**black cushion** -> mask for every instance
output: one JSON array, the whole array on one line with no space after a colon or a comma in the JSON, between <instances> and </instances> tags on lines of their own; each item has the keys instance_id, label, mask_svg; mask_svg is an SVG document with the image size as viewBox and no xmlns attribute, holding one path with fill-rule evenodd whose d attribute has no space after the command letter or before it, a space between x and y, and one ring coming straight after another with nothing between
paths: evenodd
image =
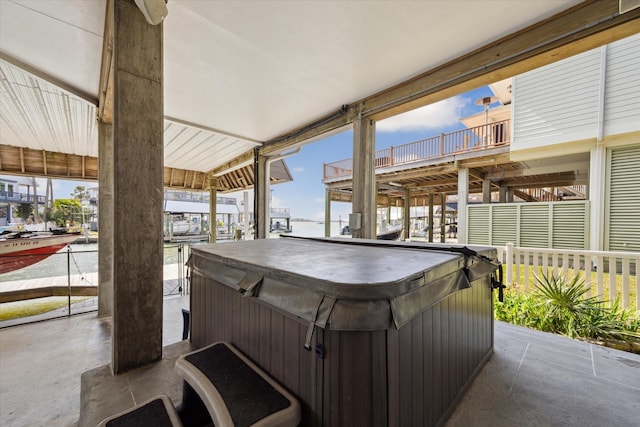
<instances>
[{"instance_id":1,"label":"black cushion","mask_svg":"<svg viewBox=\"0 0 640 427\"><path fill-rule=\"evenodd\" d=\"M135 409L107 422L106 427L137 427L147 425L157 427L171 427L173 425L162 400L160 399L155 399L142 406Z\"/></svg>"},{"instance_id":2,"label":"black cushion","mask_svg":"<svg viewBox=\"0 0 640 427\"><path fill-rule=\"evenodd\" d=\"M274 413L287 408L290 404L289 400L240 359L225 345L220 343L202 350L188 355L184 359L200 370L216 388L225 402L235 426L240 427L248 426Z\"/></svg>"}]
</instances>

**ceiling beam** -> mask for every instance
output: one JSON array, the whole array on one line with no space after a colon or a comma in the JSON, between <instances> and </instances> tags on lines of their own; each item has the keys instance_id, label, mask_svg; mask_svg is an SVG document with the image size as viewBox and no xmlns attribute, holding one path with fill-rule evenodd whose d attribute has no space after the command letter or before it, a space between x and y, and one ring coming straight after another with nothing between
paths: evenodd
<instances>
[{"instance_id":1,"label":"ceiling beam","mask_svg":"<svg viewBox=\"0 0 640 427\"><path fill-rule=\"evenodd\" d=\"M224 174L244 167L249 165L253 165L254 155L253 150L250 150L223 165L209 172L215 176L219 176Z\"/></svg>"},{"instance_id":2,"label":"ceiling beam","mask_svg":"<svg viewBox=\"0 0 640 427\"><path fill-rule=\"evenodd\" d=\"M325 116L266 142L260 151L265 155L278 152L352 124L357 110L365 116L375 120L380 120L449 98L471 90L578 54L640 32L640 7L620 15L617 0L589 0L485 46L395 86L348 105L342 106L339 111Z\"/></svg>"}]
</instances>

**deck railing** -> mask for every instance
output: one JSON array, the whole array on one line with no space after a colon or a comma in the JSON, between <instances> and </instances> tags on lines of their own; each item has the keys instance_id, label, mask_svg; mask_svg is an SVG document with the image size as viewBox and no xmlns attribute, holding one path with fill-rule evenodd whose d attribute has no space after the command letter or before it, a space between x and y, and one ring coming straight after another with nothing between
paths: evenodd
<instances>
[{"instance_id":1,"label":"deck railing","mask_svg":"<svg viewBox=\"0 0 640 427\"><path fill-rule=\"evenodd\" d=\"M533 289L535 281L534 275L548 274L552 273L556 275L560 274L569 280L579 274L584 280L584 284L588 289L587 296L595 296L600 300L611 304L619 297L622 307L640 311L640 253L578 250L570 249L552 249L517 247L510 243L499 249L499 257L506 266L505 284L519 284L525 292Z\"/></svg>"},{"instance_id":2,"label":"deck railing","mask_svg":"<svg viewBox=\"0 0 640 427\"><path fill-rule=\"evenodd\" d=\"M402 145L391 147L376 151L375 168L383 168L442 158L466 152L479 151L509 144L510 140L510 120L506 120L488 124L428 138ZM352 175L353 159L345 159L338 161L324 164L324 179L335 178Z\"/></svg>"},{"instance_id":3,"label":"deck railing","mask_svg":"<svg viewBox=\"0 0 640 427\"><path fill-rule=\"evenodd\" d=\"M192 202L205 203L209 203L210 199L210 194L208 193L198 192L178 191L164 190L164 200ZM218 205L236 205L237 203L236 198L222 197L217 197L216 201Z\"/></svg>"},{"instance_id":4,"label":"deck railing","mask_svg":"<svg viewBox=\"0 0 640 427\"><path fill-rule=\"evenodd\" d=\"M10 191L0 191L0 201L5 202L28 203L33 203L36 196L29 194ZM37 200L38 204L44 204L46 197L38 195Z\"/></svg>"}]
</instances>

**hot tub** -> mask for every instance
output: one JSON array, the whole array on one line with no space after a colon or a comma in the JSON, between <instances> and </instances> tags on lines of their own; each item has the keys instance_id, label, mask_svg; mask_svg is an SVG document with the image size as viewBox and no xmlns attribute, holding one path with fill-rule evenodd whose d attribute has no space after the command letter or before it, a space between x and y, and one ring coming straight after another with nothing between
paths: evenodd
<instances>
[{"instance_id":1,"label":"hot tub","mask_svg":"<svg viewBox=\"0 0 640 427\"><path fill-rule=\"evenodd\" d=\"M475 376L491 354L493 346L492 276L497 266L495 249L483 247L444 246L431 244L385 242L356 239L312 239L283 238L194 246L188 263L191 271L191 341L198 348L217 341L231 342L299 398L303 407L303 426L427 426L444 424Z\"/></svg>"}]
</instances>

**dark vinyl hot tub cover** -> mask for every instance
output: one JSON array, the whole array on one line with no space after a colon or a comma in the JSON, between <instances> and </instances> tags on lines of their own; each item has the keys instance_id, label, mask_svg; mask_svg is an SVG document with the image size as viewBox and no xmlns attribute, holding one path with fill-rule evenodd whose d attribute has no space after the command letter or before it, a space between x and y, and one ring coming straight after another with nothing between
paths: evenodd
<instances>
[{"instance_id":1,"label":"dark vinyl hot tub cover","mask_svg":"<svg viewBox=\"0 0 640 427\"><path fill-rule=\"evenodd\" d=\"M400 328L418 314L455 292L470 287L470 282L491 275L499 266L494 248L438 245L432 244L387 242L361 239L279 238L194 246L188 264L193 274L214 280L241 293L244 297L253 298L309 322L311 335L314 326L332 330L361 331L383 330L393 327Z\"/></svg>"}]
</instances>

